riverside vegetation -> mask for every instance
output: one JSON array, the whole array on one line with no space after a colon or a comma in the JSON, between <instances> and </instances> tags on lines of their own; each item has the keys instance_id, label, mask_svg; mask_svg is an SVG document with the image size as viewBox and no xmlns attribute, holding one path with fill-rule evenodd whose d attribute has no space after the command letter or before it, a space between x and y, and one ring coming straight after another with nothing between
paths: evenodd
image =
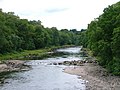
<instances>
[{"instance_id":1,"label":"riverside vegetation","mask_svg":"<svg viewBox=\"0 0 120 90\"><path fill-rule=\"evenodd\" d=\"M25 53L20 51L28 50L36 50L35 52L35 53L39 53L39 51L38 49L54 46L71 45L84 45L82 46L92 51L92 53L97 59L100 65L102 65L104 67L110 72L116 75L120 75L120 2L117 3L112 5L104 9L103 14L101 15L89 24L87 29L82 29L81 31L77 31L76 29L69 30L65 29L59 30L55 27L49 28L45 28L41 23L41 21L37 20L39 21L32 20L34 21L29 21L26 19L21 19L12 12L8 12L8 13L2 11L2 8L0 11L0 57L1 57L7 54L9 57L9 52L10 53L16 53L18 54L18 56L15 55L17 54L10 54L12 56L19 57L20 57ZM45 52L44 51L45 49L43 49L43 51L41 49L40 52ZM9 59L15 59L13 58L6 58ZM26 53L28 52L26 51L25 51ZM20 53L21 53L22 53L21 56ZM19 54L18 53L19 52L20 52Z\"/></svg>"},{"instance_id":2,"label":"riverside vegetation","mask_svg":"<svg viewBox=\"0 0 120 90\"><path fill-rule=\"evenodd\" d=\"M59 46L70 45L80 45L79 43L80 31L78 31L75 29L70 30L70 31L66 29L59 30L55 27L50 28L46 28L42 25L40 20L36 21L35 20L31 21L29 21L26 19L20 19L19 16L14 15L14 12L7 12L7 13L2 11L2 9L0 9L0 59L20 59L20 57L25 56L29 54L43 54L51 49L59 48Z\"/></svg>"},{"instance_id":3,"label":"riverside vegetation","mask_svg":"<svg viewBox=\"0 0 120 90\"><path fill-rule=\"evenodd\" d=\"M0 46L0 54L4 54L12 52L27 50L34 50L49 47L54 46L71 45L79 45L79 37L80 31L78 31L75 29L73 29L69 31L66 29L59 30L55 27L49 28L45 28L41 23L41 21L37 20L39 21L32 20L34 21L29 21L26 19L21 19L12 12L7 12L9 13L4 12L3 13L1 8L0 13Z\"/></svg>"},{"instance_id":4,"label":"riverside vegetation","mask_svg":"<svg viewBox=\"0 0 120 90\"><path fill-rule=\"evenodd\" d=\"M53 53L56 49L70 47L74 47L74 45L65 45L63 46L56 46L44 48L39 49L35 50L29 50L17 51L16 53L16 51L9 53L1 54L0 56L0 60L4 62L6 60L33 60L34 58L34 60L38 59L42 59L48 57L53 56Z\"/></svg>"},{"instance_id":5,"label":"riverside vegetation","mask_svg":"<svg viewBox=\"0 0 120 90\"><path fill-rule=\"evenodd\" d=\"M99 64L106 68L107 68L108 71L116 75L120 75L120 2L117 3L112 5L104 9L104 13L97 18L89 24L87 30L82 33L81 35L81 39L80 40L82 41L80 41L83 46L91 50L94 56L96 56L98 60Z\"/></svg>"}]
</instances>

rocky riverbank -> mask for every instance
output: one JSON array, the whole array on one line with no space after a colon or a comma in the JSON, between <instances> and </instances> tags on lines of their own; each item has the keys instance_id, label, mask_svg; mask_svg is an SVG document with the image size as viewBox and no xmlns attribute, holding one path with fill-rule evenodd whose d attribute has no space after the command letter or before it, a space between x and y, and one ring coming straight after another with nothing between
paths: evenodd
<instances>
[{"instance_id":1,"label":"rocky riverbank","mask_svg":"<svg viewBox=\"0 0 120 90\"><path fill-rule=\"evenodd\" d=\"M86 90L120 90L120 76L115 76L109 73L108 72L107 70L100 66L99 65L96 59L97 58L91 57L86 50L81 50L84 51L79 54L82 54L83 58L83 60L79 60L75 61L76 60L71 61L67 61L59 62L50 63L50 65L64 65L69 66L65 68L64 71L66 73L77 75L79 76L77 77L86 81L85 83L86 85Z\"/></svg>"},{"instance_id":2,"label":"rocky riverbank","mask_svg":"<svg viewBox=\"0 0 120 90\"><path fill-rule=\"evenodd\" d=\"M9 73L21 71L25 71L30 69L30 66L26 65L25 64L26 61L18 60L8 60L4 61L0 61L0 84L6 83L4 82L5 78L5 74L6 75Z\"/></svg>"},{"instance_id":3,"label":"rocky riverbank","mask_svg":"<svg viewBox=\"0 0 120 90\"><path fill-rule=\"evenodd\" d=\"M29 66L25 65L25 62L27 61L17 60L8 60L4 61L0 61L0 73L7 72L19 71L24 70L28 70Z\"/></svg>"},{"instance_id":4,"label":"rocky riverbank","mask_svg":"<svg viewBox=\"0 0 120 90\"><path fill-rule=\"evenodd\" d=\"M86 90L120 90L120 77L118 76L114 76L111 74L107 72L107 70L100 66L98 64L95 58L90 57L86 57L84 60L72 61L68 61L60 62L56 63L56 62L50 64L53 65L64 65L69 66L65 68L64 71L66 73L72 74L74 75L78 75L78 78L85 80L86 82L85 81L86 86Z\"/></svg>"},{"instance_id":5,"label":"rocky riverbank","mask_svg":"<svg viewBox=\"0 0 120 90\"><path fill-rule=\"evenodd\" d=\"M73 67L69 67L69 66L64 69L64 72L67 73L76 75L81 76L78 78L85 80L86 80L86 90L120 90L120 76L115 76L107 72L107 70L100 66L98 64L95 58L91 57L88 55L86 56L89 56L84 59L79 61L65 61L61 64L66 65L74 65Z\"/></svg>"},{"instance_id":6,"label":"rocky riverbank","mask_svg":"<svg viewBox=\"0 0 120 90\"><path fill-rule=\"evenodd\" d=\"M96 63L85 63L81 66L73 67L68 67L64 69L64 72L71 74L77 75L82 77L78 77L83 79L89 82L86 82L86 90L120 90L120 77L116 76L113 76L110 74L103 68Z\"/></svg>"}]
</instances>

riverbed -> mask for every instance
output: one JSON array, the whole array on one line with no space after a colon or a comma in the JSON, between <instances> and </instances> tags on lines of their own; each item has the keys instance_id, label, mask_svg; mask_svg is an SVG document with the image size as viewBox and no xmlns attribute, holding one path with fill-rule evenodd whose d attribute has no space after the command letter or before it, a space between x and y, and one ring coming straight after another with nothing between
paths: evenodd
<instances>
[{"instance_id":1,"label":"riverbed","mask_svg":"<svg viewBox=\"0 0 120 90\"><path fill-rule=\"evenodd\" d=\"M28 62L26 62L26 64L31 66L31 69L28 71L24 71L20 72L12 73L6 76L6 79L5 79L3 84L0 84L0 90L85 90L85 87L86 89L85 82L87 81L80 79L77 78L81 76L79 76L68 74L63 72L64 68L68 67L68 66L60 65L54 65L50 63L58 62L69 61L78 60L82 60L82 58L79 54L81 48L79 47L74 47L70 48L58 49L57 52L63 52L70 53L67 55L63 55L55 57L47 58L43 60L31 60ZM76 66L70 66L71 67L78 67Z\"/></svg>"}]
</instances>

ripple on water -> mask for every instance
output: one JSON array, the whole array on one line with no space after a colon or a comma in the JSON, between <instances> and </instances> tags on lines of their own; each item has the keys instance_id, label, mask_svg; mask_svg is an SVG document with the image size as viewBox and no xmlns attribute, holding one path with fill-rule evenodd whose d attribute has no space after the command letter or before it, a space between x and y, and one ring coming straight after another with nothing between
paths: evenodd
<instances>
[{"instance_id":1,"label":"ripple on water","mask_svg":"<svg viewBox=\"0 0 120 90\"><path fill-rule=\"evenodd\" d=\"M56 65L58 66L53 65L49 65L47 64L53 62L57 61L61 61L74 59L74 60L76 59L80 59L79 57L73 56L74 57L69 56L66 58L59 57L55 58L49 58L45 60L33 60L29 62L27 62L27 64L32 66L32 69L28 71L15 73L10 74L10 77L5 80L5 81L9 83L6 83L1 86L0 85L0 90L85 90L85 81L81 79L78 79L76 75L72 75L62 72L65 67L66 66L60 65L62 66ZM81 49L72 48L71 49L67 49L67 51L73 50L71 51L75 50L79 51Z\"/></svg>"}]
</instances>

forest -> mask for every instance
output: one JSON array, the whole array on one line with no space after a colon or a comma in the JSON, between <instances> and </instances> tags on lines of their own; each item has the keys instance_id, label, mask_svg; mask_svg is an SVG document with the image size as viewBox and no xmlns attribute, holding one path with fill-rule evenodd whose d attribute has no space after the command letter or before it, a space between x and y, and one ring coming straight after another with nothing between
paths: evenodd
<instances>
[{"instance_id":1,"label":"forest","mask_svg":"<svg viewBox=\"0 0 120 90\"><path fill-rule=\"evenodd\" d=\"M50 28L46 28L41 24L42 22L40 20L36 21L35 20L31 21L29 21L26 19L20 19L20 17L15 15L14 16L14 12L7 12L7 13L2 11L2 8L0 11L0 54L10 53L10 52L26 50L33 50L43 48L54 46L71 45L79 45L79 43L80 31L78 31L75 29L68 30L66 29L59 30L55 27Z\"/></svg>"},{"instance_id":2,"label":"forest","mask_svg":"<svg viewBox=\"0 0 120 90\"><path fill-rule=\"evenodd\" d=\"M88 26L87 30L82 33L81 41L80 41L83 46L91 50L94 56L97 57L99 64L106 68L111 72L116 75L120 75L120 2L117 3L112 5L107 7L107 8L104 9L103 14L98 17L99 18L94 19L94 21L91 21L91 22Z\"/></svg>"},{"instance_id":3,"label":"forest","mask_svg":"<svg viewBox=\"0 0 120 90\"><path fill-rule=\"evenodd\" d=\"M97 18L92 21L91 22L88 26L87 29L83 29L80 31L75 30L77 29L70 29L72 30L65 29L59 30L55 27L49 28L45 28L40 20L36 21L35 20L31 21L30 21L26 19L20 19L20 17L16 15L14 15L14 12L3 12L1 8L0 11L0 54L10 53L10 52L26 50L32 50L49 47L53 46L72 45L84 45L82 46L92 51L93 54L97 59L100 65L108 69L108 71L116 75L120 75L120 2L117 3L112 5L104 9L103 14L102 14Z\"/></svg>"}]
</instances>

